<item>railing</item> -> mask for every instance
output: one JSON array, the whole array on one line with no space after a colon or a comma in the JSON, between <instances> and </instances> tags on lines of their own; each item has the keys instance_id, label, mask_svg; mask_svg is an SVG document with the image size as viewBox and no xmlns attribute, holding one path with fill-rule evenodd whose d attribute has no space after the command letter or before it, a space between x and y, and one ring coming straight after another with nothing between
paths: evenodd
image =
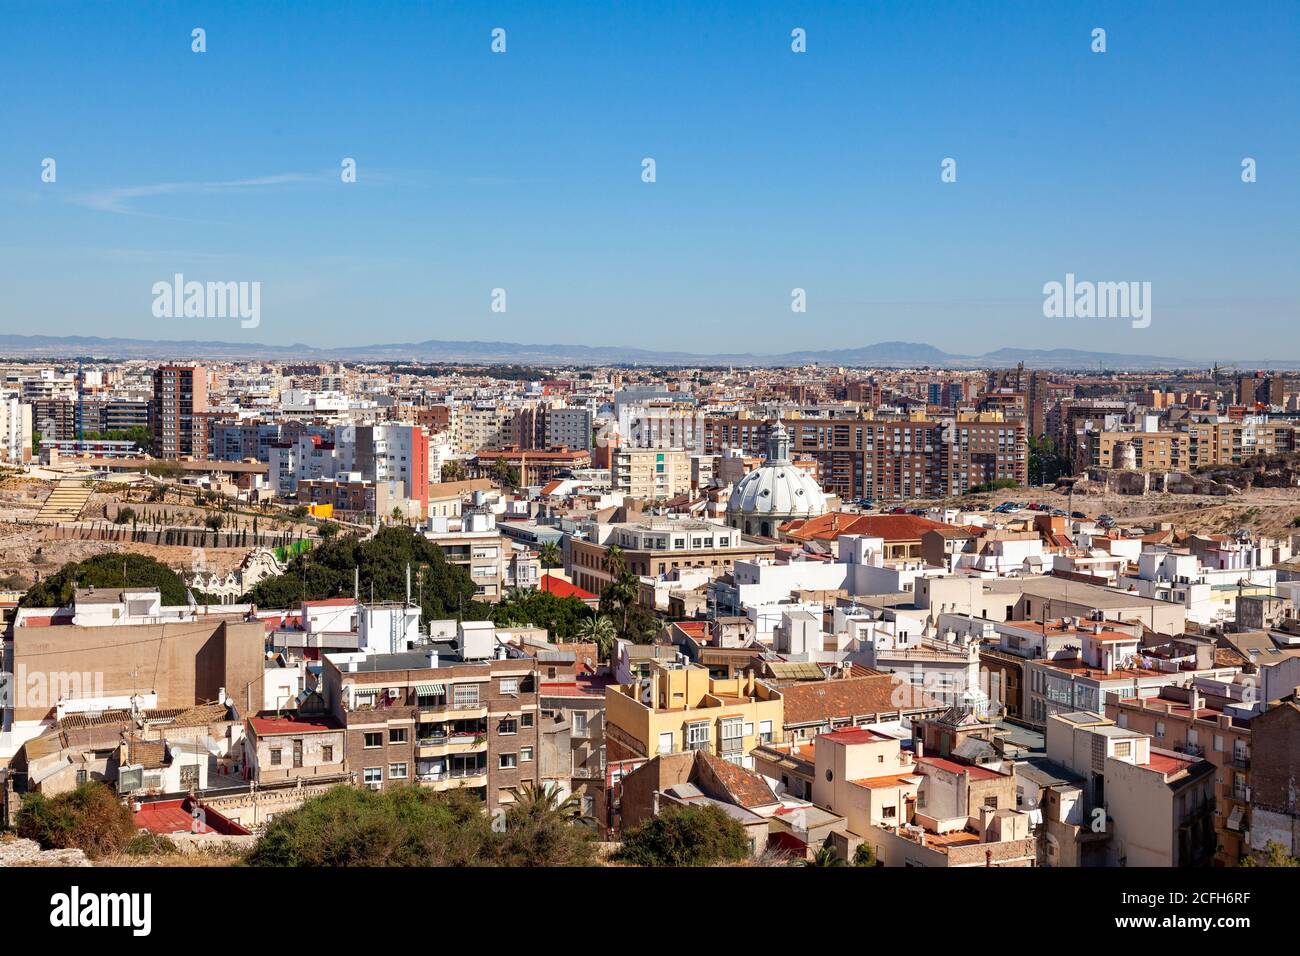
<instances>
[{"instance_id":1,"label":"railing","mask_svg":"<svg viewBox=\"0 0 1300 956\"><path fill-rule=\"evenodd\" d=\"M1231 767L1244 770L1250 769L1251 764L1250 757L1246 755L1233 754L1228 761Z\"/></svg>"}]
</instances>

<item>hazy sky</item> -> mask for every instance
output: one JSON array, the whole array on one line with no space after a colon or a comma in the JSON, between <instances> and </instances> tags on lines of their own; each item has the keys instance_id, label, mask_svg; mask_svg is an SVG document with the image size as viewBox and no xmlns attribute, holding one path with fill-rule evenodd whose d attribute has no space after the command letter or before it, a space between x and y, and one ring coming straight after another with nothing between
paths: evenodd
<instances>
[{"instance_id":1,"label":"hazy sky","mask_svg":"<svg viewBox=\"0 0 1300 956\"><path fill-rule=\"evenodd\" d=\"M1218 359L1300 356L1300 3L1018 3L920 3L259 3L0 3L0 331L339 345L437 338L771 352L906 339L973 354L1002 346L1087 348ZM150 286L179 272L196 281L261 281L262 325L247 330L231 319L154 319ZM1044 319L1042 286L1069 273L1085 280L1151 282L1152 325L1141 330L1122 319ZM791 313L791 289L806 288L807 313ZM344 157L357 160L358 182L339 181ZM1258 182L1241 182L1242 158L1257 160ZM191 52L192 28L206 29L207 53ZM506 289L507 313L490 311L492 289ZM940 182L940 162L956 159L957 182ZM793 28L807 30L807 53L791 52ZM1093 27L1106 29L1106 53L1091 52ZM506 29L506 53L490 51L494 27ZM41 182L41 161L56 160L57 182ZM642 158L655 159L657 182L642 182Z\"/></svg>"}]
</instances>

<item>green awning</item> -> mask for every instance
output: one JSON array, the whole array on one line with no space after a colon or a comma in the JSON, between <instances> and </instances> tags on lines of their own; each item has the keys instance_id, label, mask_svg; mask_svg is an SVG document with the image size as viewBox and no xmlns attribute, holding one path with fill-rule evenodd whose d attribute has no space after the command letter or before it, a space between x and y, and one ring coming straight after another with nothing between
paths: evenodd
<instances>
[{"instance_id":1,"label":"green awning","mask_svg":"<svg viewBox=\"0 0 1300 956\"><path fill-rule=\"evenodd\" d=\"M417 696L445 696L445 685L437 683L431 683L416 685L415 689Z\"/></svg>"}]
</instances>

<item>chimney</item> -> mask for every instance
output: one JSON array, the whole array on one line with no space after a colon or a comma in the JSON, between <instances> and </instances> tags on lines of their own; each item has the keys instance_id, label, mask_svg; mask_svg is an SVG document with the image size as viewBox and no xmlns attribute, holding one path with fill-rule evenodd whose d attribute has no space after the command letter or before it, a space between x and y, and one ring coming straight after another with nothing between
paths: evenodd
<instances>
[{"instance_id":1,"label":"chimney","mask_svg":"<svg viewBox=\"0 0 1300 956\"><path fill-rule=\"evenodd\" d=\"M924 743L922 739L919 738L914 741L914 751L916 759L921 760L924 756Z\"/></svg>"}]
</instances>

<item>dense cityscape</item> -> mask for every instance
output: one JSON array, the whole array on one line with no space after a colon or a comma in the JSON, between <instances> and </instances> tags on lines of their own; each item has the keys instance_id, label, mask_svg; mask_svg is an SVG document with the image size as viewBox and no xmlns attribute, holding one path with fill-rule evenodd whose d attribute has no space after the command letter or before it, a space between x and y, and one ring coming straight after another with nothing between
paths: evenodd
<instances>
[{"instance_id":1,"label":"dense cityscape","mask_svg":"<svg viewBox=\"0 0 1300 956\"><path fill-rule=\"evenodd\" d=\"M1169 373L1000 369L415 367L365 363L154 362L86 360L2 364L4 481L0 488L5 598L4 818L25 841L0 844L0 855L226 853L295 864L340 848L284 850L286 822L345 790L471 798L500 829L541 804L581 835L560 862L652 860L677 842L654 829L701 814L720 833L685 862L950 867L1235 867L1295 859L1298 812L1290 780L1300 731L1300 378L1266 370L1186 369ZM120 841L61 847L35 811L99 786L127 816Z\"/></svg>"}]
</instances>

